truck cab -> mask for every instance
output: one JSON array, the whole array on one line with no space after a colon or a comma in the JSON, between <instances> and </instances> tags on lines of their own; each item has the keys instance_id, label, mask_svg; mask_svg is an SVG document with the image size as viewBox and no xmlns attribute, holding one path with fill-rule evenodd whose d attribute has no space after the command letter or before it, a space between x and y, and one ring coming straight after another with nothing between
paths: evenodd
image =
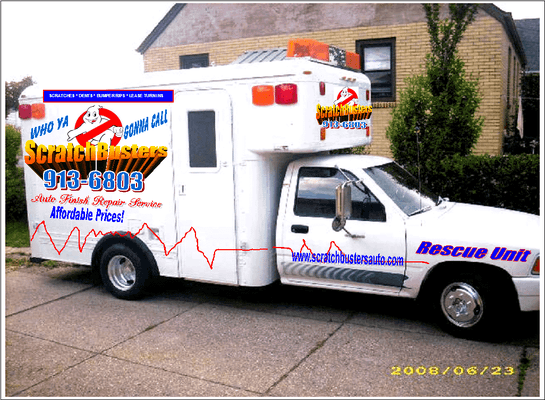
<instances>
[{"instance_id":1,"label":"truck cab","mask_svg":"<svg viewBox=\"0 0 545 400\"><path fill-rule=\"evenodd\" d=\"M517 311L539 310L539 260L540 254L539 217L525 213L489 207L450 202L422 187L417 180L393 161L384 157L352 155L328 155L301 159L292 162L287 169L278 213L277 236L278 268L282 282L286 284L413 298L431 309L446 330L460 336L470 337L483 334L500 321L513 317Z\"/></svg>"}]
</instances>

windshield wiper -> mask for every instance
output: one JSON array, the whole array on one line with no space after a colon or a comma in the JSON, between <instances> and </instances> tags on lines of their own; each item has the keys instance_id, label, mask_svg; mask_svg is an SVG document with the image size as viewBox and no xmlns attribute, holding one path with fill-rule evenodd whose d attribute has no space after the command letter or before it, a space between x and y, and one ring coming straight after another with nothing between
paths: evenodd
<instances>
[{"instance_id":1,"label":"windshield wiper","mask_svg":"<svg viewBox=\"0 0 545 400\"><path fill-rule=\"evenodd\" d=\"M409 217L414 215L422 213L428 211L433 207L431 206L427 206L408 214Z\"/></svg>"}]
</instances>

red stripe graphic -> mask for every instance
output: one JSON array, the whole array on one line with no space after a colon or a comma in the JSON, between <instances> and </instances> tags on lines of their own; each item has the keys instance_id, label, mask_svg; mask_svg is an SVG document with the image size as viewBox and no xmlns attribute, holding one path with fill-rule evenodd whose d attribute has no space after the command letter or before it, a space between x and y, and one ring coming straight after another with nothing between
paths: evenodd
<instances>
[{"instance_id":1,"label":"red stripe graphic","mask_svg":"<svg viewBox=\"0 0 545 400\"><path fill-rule=\"evenodd\" d=\"M81 254L89 236L93 234L95 238L100 235L104 236L109 234L122 237L129 235L132 239L142 232L145 226L163 245L165 256L166 256L184 240L190 232L193 232L196 242L196 249L206 260L210 268L212 270L217 251L265 251L269 250L268 248L246 249L215 249L213 255L211 262L206 255L199 247L199 241L196 231L192 226L177 243L168 250L165 244L157 234L144 222L142 226L134 235L130 232L123 234L113 231L105 233L101 231L97 232L93 229L86 235L82 245L81 242L81 232L78 227L74 227L68 236L62 248L59 250L53 241L53 240L46 227L45 221L42 221L36 228L31 238L31 242L38 231L39 227L43 225L45 232L49 237L50 241L56 252L60 255L65 248L73 233L77 230L78 240L78 247ZM329 249L327 253L331 251L332 246L335 245L342 254L345 254L334 241L331 241ZM311 254L314 254L303 238L303 243L300 252L305 248L307 248ZM292 249L288 247L273 247L273 249L288 249L293 253ZM423 263L428 264L427 262L419 261L404 261L406 262Z\"/></svg>"}]
</instances>

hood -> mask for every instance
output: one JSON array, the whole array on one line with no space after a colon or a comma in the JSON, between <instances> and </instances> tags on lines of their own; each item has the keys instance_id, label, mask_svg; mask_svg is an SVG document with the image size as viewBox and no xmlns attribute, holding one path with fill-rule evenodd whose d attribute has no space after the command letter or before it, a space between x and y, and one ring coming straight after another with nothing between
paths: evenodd
<instances>
[{"instance_id":1,"label":"hood","mask_svg":"<svg viewBox=\"0 0 545 400\"><path fill-rule=\"evenodd\" d=\"M422 228L426 230L430 229L436 231L437 235L446 239L454 240L462 238L477 245L501 246L527 248L540 248L541 242L540 217L532 214L499 208L460 203L447 203L446 208L437 207L432 211L422 214Z\"/></svg>"}]
</instances>

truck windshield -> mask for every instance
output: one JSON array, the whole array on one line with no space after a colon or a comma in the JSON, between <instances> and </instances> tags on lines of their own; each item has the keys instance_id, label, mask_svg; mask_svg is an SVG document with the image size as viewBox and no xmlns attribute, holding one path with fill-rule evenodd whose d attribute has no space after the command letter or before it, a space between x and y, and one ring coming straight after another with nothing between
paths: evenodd
<instances>
[{"instance_id":1,"label":"truck windshield","mask_svg":"<svg viewBox=\"0 0 545 400\"><path fill-rule=\"evenodd\" d=\"M401 210L409 216L427 211L437 204L441 202L441 198L434 194L428 189L422 186L419 193L419 185L417 179L397 164L394 162L374 167L366 168L364 170L382 189L394 202Z\"/></svg>"}]
</instances>

